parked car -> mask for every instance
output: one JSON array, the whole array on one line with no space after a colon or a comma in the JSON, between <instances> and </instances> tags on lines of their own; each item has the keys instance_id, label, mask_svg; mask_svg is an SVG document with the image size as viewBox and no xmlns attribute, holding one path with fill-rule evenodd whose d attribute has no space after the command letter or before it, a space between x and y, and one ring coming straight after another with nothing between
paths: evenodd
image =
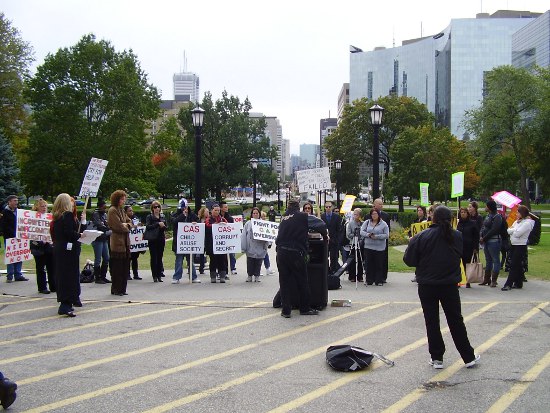
<instances>
[{"instance_id":1,"label":"parked car","mask_svg":"<svg viewBox=\"0 0 550 413\"><path fill-rule=\"evenodd\" d=\"M144 200L137 202L137 205L142 206L150 206L153 202L155 200L151 199L146 199L148 200Z\"/></svg>"},{"instance_id":2,"label":"parked car","mask_svg":"<svg viewBox=\"0 0 550 413\"><path fill-rule=\"evenodd\" d=\"M80 199L76 199L75 201L75 205L78 206L83 206L85 205L85 201L84 201Z\"/></svg>"},{"instance_id":3,"label":"parked car","mask_svg":"<svg viewBox=\"0 0 550 413\"><path fill-rule=\"evenodd\" d=\"M138 201L134 198L129 197L129 198L126 199L126 205L135 205L137 202Z\"/></svg>"}]
</instances>

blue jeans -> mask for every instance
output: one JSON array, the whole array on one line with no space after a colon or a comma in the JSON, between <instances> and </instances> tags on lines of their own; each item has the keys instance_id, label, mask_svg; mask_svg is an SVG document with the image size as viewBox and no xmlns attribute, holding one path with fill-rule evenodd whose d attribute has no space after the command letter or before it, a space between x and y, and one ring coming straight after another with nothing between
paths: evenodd
<instances>
[{"instance_id":1,"label":"blue jeans","mask_svg":"<svg viewBox=\"0 0 550 413\"><path fill-rule=\"evenodd\" d=\"M190 265L191 266L192 278L192 280L196 279L197 277L195 266L190 261L189 255L185 254L176 254L175 263L175 269L173 277L173 279L178 280L182 279L183 271L183 261L185 257L188 265L188 269Z\"/></svg>"},{"instance_id":2,"label":"blue jeans","mask_svg":"<svg viewBox=\"0 0 550 413\"><path fill-rule=\"evenodd\" d=\"M94 267L100 267L103 259L104 266L105 264L106 266L110 259L109 253L109 249L108 240L97 240L92 242L92 246L94 251Z\"/></svg>"},{"instance_id":3,"label":"blue jeans","mask_svg":"<svg viewBox=\"0 0 550 413\"><path fill-rule=\"evenodd\" d=\"M500 239L491 239L486 241L484 247L484 253L486 261L486 268L492 271L496 274L498 274L500 270L500 252L501 244Z\"/></svg>"},{"instance_id":4,"label":"blue jeans","mask_svg":"<svg viewBox=\"0 0 550 413\"><path fill-rule=\"evenodd\" d=\"M267 252L263 260L264 265L266 269L269 269L270 267L270 260L269 255Z\"/></svg>"},{"instance_id":5,"label":"blue jeans","mask_svg":"<svg viewBox=\"0 0 550 413\"><path fill-rule=\"evenodd\" d=\"M232 271L236 269L236 260L235 255L234 253L230 253L229 256L230 264L230 268Z\"/></svg>"},{"instance_id":6,"label":"blue jeans","mask_svg":"<svg viewBox=\"0 0 550 413\"><path fill-rule=\"evenodd\" d=\"M7 273L7 278L8 280L12 280L15 275L15 279L22 277L22 262L17 262L15 263L6 265Z\"/></svg>"}]
</instances>

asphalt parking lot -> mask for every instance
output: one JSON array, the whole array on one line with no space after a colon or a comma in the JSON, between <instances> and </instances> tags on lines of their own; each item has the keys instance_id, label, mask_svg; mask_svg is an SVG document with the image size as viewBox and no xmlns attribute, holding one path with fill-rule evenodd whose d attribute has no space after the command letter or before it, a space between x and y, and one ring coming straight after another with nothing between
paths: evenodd
<instances>
[{"instance_id":1,"label":"asphalt parking lot","mask_svg":"<svg viewBox=\"0 0 550 413\"><path fill-rule=\"evenodd\" d=\"M433 370L429 365L423 318L411 274L390 273L388 283L382 287L356 285L344 280L342 290L329 292L329 299L351 299L352 307L329 307L317 316L301 316L294 310L292 319L284 319L271 304L278 287L278 275L263 276L261 283L245 283L245 258L240 258L237 265L239 273L226 284L210 284L204 276L202 284L171 284L168 277L164 283L153 283L150 274L143 273L143 281L129 280L128 296L113 298L108 285L83 284L81 297L85 306L76 309L77 317L71 319L58 316L55 295L37 295L33 274L30 281L7 284L0 276L0 371L18 383L18 398L11 408L11 412L164 412L336 412L418 412L435 411L458 412L550 412L550 307L550 283L531 280L520 290L502 292L499 288L479 287L461 290L463 311L471 342L482 359L476 368L465 369L442 319L447 350L443 370ZM352 344L383 355L395 362L394 368L376 360L367 369L354 373L343 373L332 370L325 362L326 347L335 344Z\"/></svg>"}]
</instances>

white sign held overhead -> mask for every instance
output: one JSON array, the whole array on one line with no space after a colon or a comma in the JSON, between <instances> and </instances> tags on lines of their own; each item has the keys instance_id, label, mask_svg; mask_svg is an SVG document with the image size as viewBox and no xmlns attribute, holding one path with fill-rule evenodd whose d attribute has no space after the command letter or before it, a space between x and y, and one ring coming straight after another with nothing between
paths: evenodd
<instances>
[{"instance_id":1,"label":"white sign held overhead","mask_svg":"<svg viewBox=\"0 0 550 413\"><path fill-rule=\"evenodd\" d=\"M326 190L332 188L332 184L330 180L330 174L328 166L323 168L309 169L304 170L296 171L297 178L299 191L301 193L308 193L316 191Z\"/></svg>"},{"instance_id":2,"label":"white sign held overhead","mask_svg":"<svg viewBox=\"0 0 550 413\"><path fill-rule=\"evenodd\" d=\"M83 181L79 195L81 197L85 196L96 197L98 192L99 187L108 163L108 161L96 158L92 158L90 162Z\"/></svg>"}]
</instances>

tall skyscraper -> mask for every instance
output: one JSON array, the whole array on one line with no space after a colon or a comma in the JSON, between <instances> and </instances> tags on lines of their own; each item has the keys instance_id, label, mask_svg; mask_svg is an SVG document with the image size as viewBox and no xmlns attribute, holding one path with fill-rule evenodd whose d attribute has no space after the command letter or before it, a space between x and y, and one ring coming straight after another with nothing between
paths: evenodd
<instances>
[{"instance_id":1,"label":"tall skyscraper","mask_svg":"<svg viewBox=\"0 0 550 413\"><path fill-rule=\"evenodd\" d=\"M190 72L183 72L179 73L175 73L173 76L174 100L180 102L192 102L197 103L200 101L199 88L199 77L197 74Z\"/></svg>"},{"instance_id":2,"label":"tall skyscraper","mask_svg":"<svg viewBox=\"0 0 550 413\"><path fill-rule=\"evenodd\" d=\"M320 151L319 153L320 157L319 161L319 165L316 165L317 168L329 166L328 161L326 157L326 149L324 149L324 142L325 138L331 134L337 126L337 118L326 118L324 119L320 119Z\"/></svg>"}]
</instances>

